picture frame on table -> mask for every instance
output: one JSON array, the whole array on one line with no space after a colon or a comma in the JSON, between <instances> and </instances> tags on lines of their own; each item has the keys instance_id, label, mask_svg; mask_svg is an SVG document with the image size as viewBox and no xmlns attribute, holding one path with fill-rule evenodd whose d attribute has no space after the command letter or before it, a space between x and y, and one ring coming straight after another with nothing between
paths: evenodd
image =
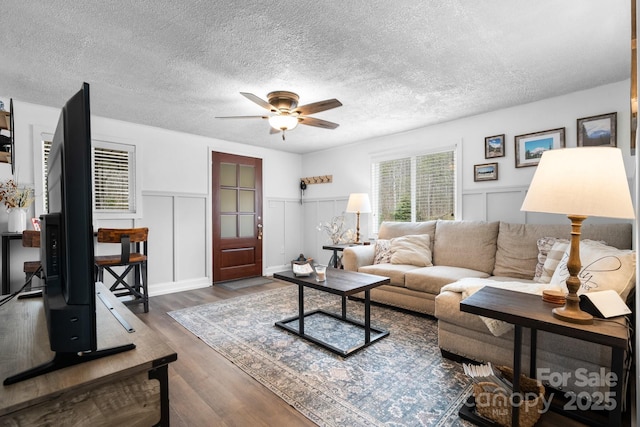
<instances>
[{"instance_id":1,"label":"picture frame on table","mask_svg":"<svg viewBox=\"0 0 640 427\"><path fill-rule=\"evenodd\" d=\"M505 134L498 135L485 137L485 159L501 157L505 157Z\"/></svg>"},{"instance_id":2,"label":"picture frame on table","mask_svg":"<svg viewBox=\"0 0 640 427\"><path fill-rule=\"evenodd\" d=\"M484 164L480 164L474 165L474 182L498 180L498 163L486 163Z\"/></svg>"},{"instance_id":3,"label":"picture frame on table","mask_svg":"<svg viewBox=\"0 0 640 427\"><path fill-rule=\"evenodd\" d=\"M515 136L515 147L516 157L515 155L516 168L533 166L537 166L544 151L561 148L565 147L565 127L520 135Z\"/></svg>"},{"instance_id":4,"label":"picture frame on table","mask_svg":"<svg viewBox=\"0 0 640 427\"><path fill-rule=\"evenodd\" d=\"M577 119L577 147L598 146L606 146L617 147L617 137L616 133L617 127L617 112L604 114Z\"/></svg>"}]
</instances>

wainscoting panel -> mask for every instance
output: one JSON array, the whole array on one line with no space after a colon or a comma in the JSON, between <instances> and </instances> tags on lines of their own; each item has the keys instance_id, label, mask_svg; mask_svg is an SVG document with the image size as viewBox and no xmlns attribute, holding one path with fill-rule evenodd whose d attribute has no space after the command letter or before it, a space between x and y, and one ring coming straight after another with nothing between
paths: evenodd
<instances>
[{"instance_id":1,"label":"wainscoting panel","mask_svg":"<svg viewBox=\"0 0 640 427\"><path fill-rule=\"evenodd\" d=\"M505 187L503 188L490 188L480 191L475 190L462 193L462 204L463 220L494 221L502 221L516 223L525 223L527 218L526 213L519 211L527 191L528 187Z\"/></svg>"},{"instance_id":2,"label":"wainscoting panel","mask_svg":"<svg viewBox=\"0 0 640 427\"><path fill-rule=\"evenodd\" d=\"M486 194L483 192L479 193L469 193L463 194L462 199L462 214L464 219L480 221L486 220L487 215L486 208Z\"/></svg>"},{"instance_id":3,"label":"wainscoting panel","mask_svg":"<svg viewBox=\"0 0 640 427\"><path fill-rule=\"evenodd\" d=\"M143 208L146 215L139 225L149 227L149 233L148 252L149 250L148 263L149 287L151 291L156 283L166 283L174 281L174 232L173 197L156 195L151 196L147 195L143 197Z\"/></svg>"},{"instance_id":4,"label":"wainscoting panel","mask_svg":"<svg viewBox=\"0 0 640 427\"><path fill-rule=\"evenodd\" d=\"M284 257L286 248L285 238L286 234L286 230L285 207L286 201L282 200L268 200L264 205L264 224L263 254L265 270L269 270L273 268L275 271L279 271L285 263Z\"/></svg>"},{"instance_id":5,"label":"wainscoting panel","mask_svg":"<svg viewBox=\"0 0 640 427\"><path fill-rule=\"evenodd\" d=\"M305 256L314 258L318 263L327 264L333 252L321 249L323 245L331 244L331 240L325 231L319 231L317 228L320 223L324 224L330 222L335 216L344 215L345 219L345 228L351 228L355 230L355 214L347 214L343 211L346 209L348 198L336 198L334 199L309 199L304 201L304 216L305 220L304 227L304 252Z\"/></svg>"},{"instance_id":6,"label":"wainscoting panel","mask_svg":"<svg viewBox=\"0 0 640 427\"><path fill-rule=\"evenodd\" d=\"M210 232L205 220L206 216L206 199L202 197L175 197L175 256L176 262L175 281L190 280L207 276L206 263L210 253L206 243L207 237Z\"/></svg>"},{"instance_id":7,"label":"wainscoting panel","mask_svg":"<svg viewBox=\"0 0 640 427\"><path fill-rule=\"evenodd\" d=\"M207 219L207 197L203 195L164 193L143 193L144 219L135 225L149 227L149 292L151 296L208 286L210 285L207 266L210 255Z\"/></svg>"},{"instance_id":8,"label":"wainscoting panel","mask_svg":"<svg viewBox=\"0 0 640 427\"><path fill-rule=\"evenodd\" d=\"M499 220L514 223L524 223L526 219L526 213L520 210L520 209L526 193L522 190L508 191L493 192L487 193L486 197L487 209L487 217L489 221L497 221Z\"/></svg>"},{"instance_id":9,"label":"wainscoting panel","mask_svg":"<svg viewBox=\"0 0 640 427\"><path fill-rule=\"evenodd\" d=\"M283 199L267 199L264 204L264 235L263 244L264 274L269 275L287 269L290 265L290 261L296 258L300 252L303 252L303 237L301 232L303 219L301 206L299 200Z\"/></svg>"}]
</instances>

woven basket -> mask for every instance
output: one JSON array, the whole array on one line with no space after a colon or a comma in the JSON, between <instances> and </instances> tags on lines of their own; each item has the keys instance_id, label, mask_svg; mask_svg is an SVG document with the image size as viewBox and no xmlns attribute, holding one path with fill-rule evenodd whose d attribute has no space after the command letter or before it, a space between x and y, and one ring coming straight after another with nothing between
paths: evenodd
<instances>
[{"instance_id":1,"label":"woven basket","mask_svg":"<svg viewBox=\"0 0 640 427\"><path fill-rule=\"evenodd\" d=\"M485 391L485 387L495 387L496 384L488 382L483 382L473 385L476 408L477 412L484 417L489 419L504 427L511 426L512 416L511 396L505 394L489 392ZM520 376L520 389L524 397L520 404L519 413L519 425L522 427L531 427L537 422L540 416L543 405L543 398L546 389L535 380L522 375ZM513 377L513 372L509 367L498 367L505 377L511 381Z\"/></svg>"}]
</instances>

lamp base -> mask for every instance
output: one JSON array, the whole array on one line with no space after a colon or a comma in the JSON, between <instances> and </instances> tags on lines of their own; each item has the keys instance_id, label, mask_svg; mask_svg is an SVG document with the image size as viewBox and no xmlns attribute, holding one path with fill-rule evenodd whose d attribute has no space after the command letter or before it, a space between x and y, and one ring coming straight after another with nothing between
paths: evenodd
<instances>
[{"instance_id":1,"label":"lamp base","mask_svg":"<svg viewBox=\"0 0 640 427\"><path fill-rule=\"evenodd\" d=\"M587 216L577 215L567 215L571 222L571 242L569 250L569 256L566 265L569 275L566 282L568 293L566 296L566 301L564 307L559 307L552 310L554 317L567 322L581 324L593 324L593 318L590 314L581 310L579 305L580 299L577 293L581 285L578 275L581 269L580 254L580 235L581 225Z\"/></svg>"},{"instance_id":2,"label":"lamp base","mask_svg":"<svg viewBox=\"0 0 640 427\"><path fill-rule=\"evenodd\" d=\"M573 309L567 306L563 307L554 308L552 311L554 317L561 320L572 323L583 324L593 324L593 316L579 309Z\"/></svg>"}]
</instances>

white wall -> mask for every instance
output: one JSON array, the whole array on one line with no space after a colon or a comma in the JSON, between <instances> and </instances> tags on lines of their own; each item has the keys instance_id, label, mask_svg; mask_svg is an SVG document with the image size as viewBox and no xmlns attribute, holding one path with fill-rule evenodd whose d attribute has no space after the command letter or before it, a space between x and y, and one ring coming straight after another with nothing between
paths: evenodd
<instances>
[{"instance_id":1,"label":"white wall","mask_svg":"<svg viewBox=\"0 0 640 427\"><path fill-rule=\"evenodd\" d=\"M580 92L423 128L409 132L364 141L333 149L307 154L303 156L94 116L92 120L92 134L102 139L134 143L139 147L138 159L141 175L143 217L135 220L99 220L94 226L150 226L150 293L157 294L209 285L211 280L211 233L210 166L211 150L263 158L264 208L264 274L270 274L284 268L301 253L327 263L331 253L320 248L328 242L327 236L316 230L317 223L327 221L344 211L349 194L353 192L370 192L370 165L372 157L398 152L419 150L454 144L460 145L460 157L462 202L461 217L467 219L504 220L514 222L564 222L559 216L527 216L518 210L536 167L515 168L514 135L566 127L566 146L576 146L576 119L617 111L618 145L625 155L627 175L631 178L635 172L635 161L629 154L629 80ZM34 183L33 130L54 132L60 110L14 100L16 136L16 170L20 181ZM484 137L506 133L506 157L489 160L484 158ZM499 162L499 181L473 182L473 164ZM22 261L32 255L20 249L14 241L12 255L12 288L16 289L23 276L21 271ZM318 175L333 175L333 183L309 185L300 204L299 178ZM361 239L369 239L371 215L361 215ZM0 181L11 176L10 165L0 163ZM0 208L0 230L6 230L6 213ZM355 229L355 214L346 214L347 226ZM8 105L9 98L0 98Z\"/></svg>"},{"instance_id":2,"label":"white wall","mask_svg":"<svg viewBox=\"0 0 640 427\"><path fill-rule=\"evenodd\" d=\"M566 218L556 215L537 215L525 214L519 210L526 191L535 171L535 167L516 168L514 137L523 134L565 127L567 147L575 147L577 143L577 119L606 113L617 112L617 142L624 155L627 175L632 182L635 172L635 160L630 155L630 135L629 90L630 80L620 82L524 105L517 106L419 129L409 132L372 139L341 147L307 154L302 157L303 176L333 175L333 182L329 184L310 185L306 192L308 203L346 200L351 192L371 192L370 167L372 157L394 153L415 152L441 146L460 144L462 155L458 165L462 171L462 200L461 219L498 220L513 222L563 222ZM506 143L505 158L484 159L484 137L505 133ZM474 164L497 162L499 166L499 177L497 181L473 182ZM371 215L361 215L361 233L368 239ZM305 216L305 231L311 229L317 218ZM315 247L308 249L311 255L320 256L321 244L317 243Z\"/></svg>"},{"instance_id":3,"label":"white wall","mask_svg":"<svg viewBox=\"0 0 640 427\"><path fill-rule=\"evenodd\" d=\"M300 218L298 183L301 176L299 155L261 148L99 117L92 115L92 135L94 139L135 144L137 148L137 163L140 173L142 217L137 219L94 219L94 227L111 226L117 227L146 226L150 227L149 248L149 290L152 295L211 285L211 151L221 151L263 159L264 237L265 270L281 270L285 259L293 259L300 251L300 235L294 222L287 223L283 215L276 214L268 207L272 204L287 204L287 218ZM33 147L34 129L37 137L42 132L53 133L57 124L60 109L27 103L14 99L16 172L21 183L36 183L34 163L37 157ZM16 290L23 280L22 263L25 259L37 255L22 249L16 240L12 245L12 290ZM0 181L11 177L10 164L0 164ZM0 208L0 231L7 230L7 214ZM290 224L297 229L285 237L281 230L288 229ZM105 253L106 247L98 247L96 253ZM9 98L1 98L8 107ZM31 208L31 217L36 212Z\"/></svg>"}]
</instances>

